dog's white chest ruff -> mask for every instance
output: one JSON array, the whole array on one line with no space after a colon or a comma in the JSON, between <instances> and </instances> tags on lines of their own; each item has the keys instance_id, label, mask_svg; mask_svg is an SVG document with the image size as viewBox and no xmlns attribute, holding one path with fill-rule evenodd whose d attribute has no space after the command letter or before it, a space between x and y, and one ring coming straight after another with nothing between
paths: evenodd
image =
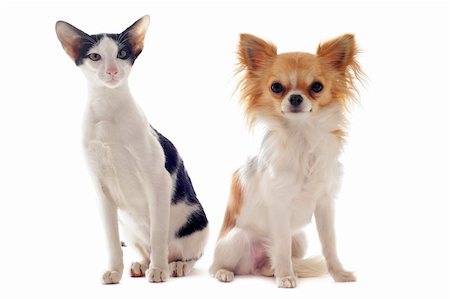
<instances>
[{"instance_id":1,"label":"dog's white chest ruff","mask_svg":"<svg viewBox=\"0 0 450 299\"><path fill-rule=\"evenodd\" d=\"M269 223L261 223L260 213L264 210L263 214L268 214L274 208L284 210L284 216L291 219L291 230L295 231L309 223L314 212L318 200L337 191L340 171L338 159L340 148L340 143L336 137L329 133L318 132L312 136L305 136L301 134L297 134L286 140L280 141L283 136L269 133L263 141L260 155L250 160L240 171L245 191L245 201L241 215L249 214L249 217L239 217L239 223L247 222L261 232L269 232Z\"/></svg>"}]
</instances>

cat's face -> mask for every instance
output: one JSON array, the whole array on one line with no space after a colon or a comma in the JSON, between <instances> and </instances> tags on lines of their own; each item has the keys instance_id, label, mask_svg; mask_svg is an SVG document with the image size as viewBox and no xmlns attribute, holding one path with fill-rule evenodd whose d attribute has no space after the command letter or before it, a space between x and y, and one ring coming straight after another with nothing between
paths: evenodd
<instances>
[{"instance_id":1,"label":"cat's face","mask_svg":"<svg viewBox=\"0 0 450 299\"><path fill-rule=\"evenodd\" d=\"M111 88L119 87L128 77L132 66L135 60L141 52L143 48L143 43L149 22L149 16L144 16L120 34L103 34L89 35L66 22L60 21L56 22L56 33L64 49L76 64L83 72L90 83Z\"/></svg>"},{"instance_id":2,"label":"cat's face","mask_svg":"<svg viewBox=\"0 0 450 299\"><path fill-rule=\"evenodd\" d=\"M133 52L129 47L118 42L118 40L113 37L106 35L101 35L98 42L95 43L86 53L79 66L89 81L97 85L104 85L111 88L118 86L125 81L129 74L136 55Z\"/></svg>"}]
</instances>

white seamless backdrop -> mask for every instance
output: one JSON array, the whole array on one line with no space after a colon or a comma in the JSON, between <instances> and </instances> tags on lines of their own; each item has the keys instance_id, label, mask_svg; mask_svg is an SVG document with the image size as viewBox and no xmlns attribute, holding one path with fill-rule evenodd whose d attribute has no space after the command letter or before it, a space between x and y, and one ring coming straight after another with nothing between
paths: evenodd
<instances>
[{"instance_id":1,"label":"white seamless backdrop","mask_svg":"<svg viewBox=\"0 0 450 299\"><path fill-rule=\"evenodd\" d=\"M0 127L0 185L0 298L156 298L182 296L186 298L222 298L243 297L280 298L449 298L449 135L449 4L445 2L305 2L301 1L273 2L242 1L230 2L108 2L18 2L6 1L0 5L1 58ZM351 284L337 284L329 277L301 279L294 290L277 289L271 278L239 277L231 284L221 284L209 276L207 271L226 204L231 173L257 150L262 131L259 127L253 134L246 129L235 86L234 70L236 62L235 51L240 32L252 33L275 43L280 52L293 51L314 52L320 41L348 32L354 32L361 48L360 62L368 76L368 82L360 90L360 102L351 109L349 138L342 160L345 172L342 189L337 200L337 229L339 254L346 267L356 271L359 281ZM143 279L124 278L119 285L104 286L98 281L105 261L103 237L94 190L86 169L81 147L81 123L86 100L86 85L84 77L62 50L54 31L54 23L61 18L89 33L120 32L144 14L150 14L152 18L143 53L136 62L129 80L133 93L152 125L171 139L180 151L211 223L211 236L204 256L189 277L171 280L163 284L149 284ZM321 253L313 224L307 228L310 239L310 254ZM125 248L126 263L131 262L132 254Z\"/></svg>"}]
</instances>

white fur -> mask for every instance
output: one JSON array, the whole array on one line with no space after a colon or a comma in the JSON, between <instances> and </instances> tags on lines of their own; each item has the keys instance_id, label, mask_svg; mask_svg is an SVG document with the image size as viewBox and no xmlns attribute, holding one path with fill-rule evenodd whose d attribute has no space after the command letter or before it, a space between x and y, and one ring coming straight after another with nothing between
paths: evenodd
<instances>
[{"instance_id":1,"label":"white fur","mask_svg":"<svg viewBox=\"0 0 450 299\"><path fill-rule=\"evenodd\" d=\"M279 287L295 287L295 275L310 276L323 274L324 270L323 261L316 259L301 260L306 245L302 234L298 235L302 228L315 216L324 255L330 272L336 281L353 281L355 276L344 270L336 254L333 217L333 199L339 189L341 168L338 158L341 150L341 142L331 132L344 127L345 121L340 105L336 104L312 113L307 112L297 113L292 117L286 117L285 126L276 126L270 127L261 145L259 155L251 159L238 170L243 194L243 205L237 218L235 227L217 242L213 265L210 270L220 281L229 281L233 279L232 273L241 274L250 274L254 272L252 246L261 241L269 256L273 271ZM304 275L300 273L304 267L310 268Z\"/></svg>"},{"instance_id":2,"label":"white fur","mask_svg":"<svg viewBox=\"0 0 450 299\"><path fill-rule=\"evenodd\" d=\"M104 85L108 87L115 87L127 81L123 79L126 79L130 72L132 66L125 60L117 59L117 54L118 48L116 42L110 38L106 36L102 38L101 42L97 44L89 50L88 54L97 53L101 55L101 59L97 61L86 59L82 66L79 66L89 81L94 84Z\"/></svg>"},{"instance_id":3,"label":"white fur","mask_svg":"<svg viewBox=\"0 0 450 299\"><path fill-rule=\"evenodd\" d=\"M290 78L291 89L296 89L297 87L297 74L296 72L292 72L290 75L289 80Z\"/></svg>"},{"instance_id":4,"label":"white fur","mask_svg":"<svg viewBox=\"0 0 450 299\"><path fill-rule=\"evenodd\" d=\"M154 282L165 281L171 273L178 277L189 273L196 259L201 256L208 234L208 228L180 239L175 238L176 231L185 222L193 207L182 203L171 206L171 198L176 178L172 178L165 168L165 156L156 133L149 125L145 116L133 99L129 90L127 80L132 67L128 62L115 57L118 50L116 43L106 36L90 52L101 54L102 59L98 61L87 60L80 67L88 80L89 101L84 122L84 147L89 166L99 195L109 254L109 262L107 270L102 277L103 283L116 283L120 281L123 271L123 263L118 226L118 219L120 218L127 245L137 250L141 257L140 261L132 264L130 271L131 276L146 276L149 281ZM113 76L108 74L108 70L114 70L118 73ZM169 268L169 262L175 263ZM187 262L176 263L185 259Z\"/></svg>"}]
</instances>

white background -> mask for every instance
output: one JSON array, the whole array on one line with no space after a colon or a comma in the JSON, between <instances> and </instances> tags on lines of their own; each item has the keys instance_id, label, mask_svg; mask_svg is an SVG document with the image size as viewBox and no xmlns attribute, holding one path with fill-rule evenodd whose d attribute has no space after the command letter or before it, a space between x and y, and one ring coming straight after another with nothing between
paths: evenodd
<instances>
[{"instance_id":1,"label":"white background","mask_svg":"<svg viewBox=\"0 0 450 299\"><path fill-rule=\"evenodd\" d=\"M382 3L340 2L232 2L228 3L120 2L37 3L3 2L0 8L1 120L0 298L156 298L181 296L185 298L231 298L235 297L290 298L449 298L449 100L449 4L390 2ZM239 93L233 94L236 80L233 76L236 46L240 32L252 33L276 43L280 52L291 51L314 52L319 42L346 32L354 32L363 51L360 61L369 78L360 92L360 102L351 111L351 128L345 153L342 158L345 168L343 187L337 202L337 225L339 254L345 266L356 271L359 281L351 284L337 284L329 277L300 280L295 290L278 290L271 278L238 277L232 284L221 284L206 274L226 204L230 174L250 155L256 152L261 134L259 129L253 134L247 131L238 102ZM98 282L104 262L103 234L99 220L95 194L86 169L81 147L81 122L86 99L85 79L62 50L54 31L54 23L61 18L89 33L120 32L145 13L152 17L144 51L136 62L129 80L133 93L153 126L170 138L180 151L211 223L211 237L203 258L191 276L161 284L149 284L143 279L124 278L119 285L103 286ZM313 226L308 228L312 254L320 253L316 233ZM125 248L126 261L130 263L131 253Z\"/></svg>"}]
</instances>

